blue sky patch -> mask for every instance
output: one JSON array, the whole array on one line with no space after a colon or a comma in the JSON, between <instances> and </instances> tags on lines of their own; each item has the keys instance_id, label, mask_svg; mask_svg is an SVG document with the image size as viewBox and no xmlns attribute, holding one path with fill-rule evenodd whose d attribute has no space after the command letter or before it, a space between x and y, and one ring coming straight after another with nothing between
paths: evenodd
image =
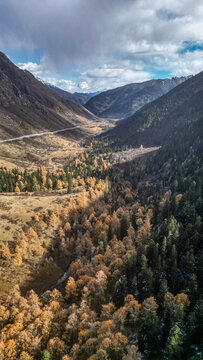
<instances>
[{"instance_id":1,"label":"blue sky patch","mask_svg":"<svg viewBox=\"0 0 203 360\"><path fill-rule=\"evenodd\" d=\"M21 50L23 49L16 51L6 51L6 53L12 61L13 62L16 64L21 63L33 62L34 63L40 64L40 61L42 57L42 51L38 50L33 51Z\"/></svg>"},{"instance_id":2,"label":"blue sky patch","mask_svg":"<svg viewBox=\"0 0 203 360\"><path fill-rule=\"evenodd\" d=\"M183 43L183 47L178 51L179 54L183 54L189 52L193 52L198 50L202 51L203 49L203 42L196 42L186 41Z\"/></svg>"}]
</instances>

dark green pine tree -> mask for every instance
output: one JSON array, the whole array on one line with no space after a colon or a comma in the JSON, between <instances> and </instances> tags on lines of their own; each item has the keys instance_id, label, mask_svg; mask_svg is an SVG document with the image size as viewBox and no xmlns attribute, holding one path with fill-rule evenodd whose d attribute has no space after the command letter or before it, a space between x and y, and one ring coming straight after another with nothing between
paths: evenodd
<instances>
[{"instance_id":1,"label":"dark green pine tree","mask_svg":"<svg viewBox=\"0 0 203 360\"><path fill-rule=\"evenodd\" d=\"M122 241L124 237L127 236L127 232L129 225L128 219L126 214L124 213L121 219L121 221L120 226L121 224L120 231L120 235Z\"/></svg>"},{"instance_id":2,"label":"dark green pine tree","mask_svg":"<svg viewBox=\"0 0 203 360\"><path fill-rule=\"evenodd\" d=\"M147 262L146 256L144 255L142 255L141 262L141 270L138 275L138 288L140 295L141 300L152 295L153 293L154 284L154 280L153 273L150 267L148 267Z\"/></svg>"},{"instance_id":3,"label":"dark green pine tree","mask_svg":"<svg viewBox=\"0 0 203 360\"><path fill-rule=\"evenodd\" d=\"M108 243L113 237L112 227L111 222L108 229L108 235L107 233L108 239Z\"/></svg>"},{"instance_id":4,"label":"dark green pine tree","mask_svg":"<svg viewBox=\"0 0 203 360\"><path fill-rule=\"evenodd\" d=\"M141 309L141 314L140 325L138 333L138 342L141 353L145 354L145 359L156 360L160 358L160 335L159 337L160 329L160 324L158 316L156 312L156 310L152 309L146 313L142 315L142 311Z\"/></svg>"}]
</instances>

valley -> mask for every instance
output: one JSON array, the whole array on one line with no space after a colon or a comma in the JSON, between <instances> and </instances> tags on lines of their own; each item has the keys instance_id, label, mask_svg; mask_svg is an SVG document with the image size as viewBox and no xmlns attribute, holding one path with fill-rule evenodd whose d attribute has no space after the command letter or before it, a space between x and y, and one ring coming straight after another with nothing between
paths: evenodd
<instances>
[{"instance_id":1,"label":"valley","mask_svg":"<svg viewBox=\"0 0 203 360\"><path fill-rule=\"evenodd\" d=\"M176 78L151 80L145 82L128 84L114 89L108 90L90 98L84 105L85 107L97 116L101 117L106 118L114 122L129 117L146 105L156 99L160 97L168 92L178 85L186 81L189 77Z\"/></svg>"},{"instance_id":2,"label":"valley","mask_svg":"<svg viewBox=\"0 0 203 360\"><path fill-rule=\"evenodd\" d=\"M57 130L50 132L41 132L38 134L31 134L23 135L17 138L5 139L0 139L0 166L5 166L11 168L16 166L23 168L45 166L50 169L63 166L66 162L68 158L84 150L82 144L84 141L85 137L98 135L105 129L109 129L113 126L107 121L98 121L96 122L89 122L69 128ZM79 139L75 136L73 130L77 131L77 136L80 135ZM68 131L72 132L68 137L67 134Z\"/></svg>"},{"instance_id":3,"label":"valley","mask_svg":"<svg viewBox=\"0 0 203 360\"><path fill-rule=\"evenodd\" d=\"M53 131L47 132L45 132L34 134L23 135L19 137L15 138L0 140L0 143L10 142L14 141L23 140L26 138L36 137L40 136L56 134L61 132L73 130L81 127L79 126L81 125L77 125L71 128L67 128Z\"/></svg>"},{"instance_id":4,"label":"valley","mask_svg":"<svg viewBox=\"0 0 203 360\"><path fill-rule=\"evenodd\" d=\"M0 54L0 69L0 191L0 360L160 360L179 359L200 360L202 351L201 339L202 289L202 183L203 93L202 72L187 79L173 79L168 82L154 81L156 87L157 83L165 84L158 98L148 98L133 115L113 124L110 116L99 117L75 102L70 101L55 93L31 75L15 67L5 56ZM94 96L101 100L105 93ZM96 101L93 96L88 102ZM144 81L140 88L147 86ZM104 104L100 104L102 114Z\"/></svg>"},{"instance_id":5,"label":"valley","mask_svg":"<svg viewBox=\"0 0 203 360\"><path fill-rule=\"evenodd\" d=\"M17 242L19 233L25 232L29 227L33 227L40 235L40 242L48 244L54 240L55 232L60 223L59 219L55 218L55 222L51 227L47 227L43 221L37 220L46 217L47 211L54 214L60 213L70 200L70 198L76 198L82 194L85 187L79 186L74 194L67 194L67 189L68 188L42 191L27 192L20 192L10 193L6 192L0 193L0 226L1 230L0 234L1 238L1 248L3 244L8 243L11 248L15 247L15 242ZM36 270L36 285L32 275L33 269L29 268L29 266L24 266L18 273L15 268L14 277L9 272L9 267L6 268L6 274L1 276L1 287L0 302L7 296L16 283L16 277L18 274L18 281L20 286L25 287L25 283L30 279L32 288L36 291L40 292L44 291L57 282L62 273L64 268L64 264L54 264L48 264L48 273L44 274L44 269L40 268ZM141 157L147 154L158 150L158 148L150 148L148 149L133 149L112 153L112 155L116 162L130 161L136 158ZM80 155L85 150L80 148ZM10 271L14 272L14 268L12 265ZM104 154L105 157L110 155ZM42 278L41 282L38 278ZM68 158L70 159L70 154Z\"/></svg>"}]
</instances>

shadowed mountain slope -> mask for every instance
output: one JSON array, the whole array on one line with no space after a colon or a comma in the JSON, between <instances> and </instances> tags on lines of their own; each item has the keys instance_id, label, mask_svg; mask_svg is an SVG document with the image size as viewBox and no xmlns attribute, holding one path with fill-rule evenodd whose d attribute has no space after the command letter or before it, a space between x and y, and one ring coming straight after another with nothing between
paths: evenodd
<instances>
[{"instance_id":1,"label":"shadowed mountain slope","mask_svg":"<svg viewBox=\"0 0 203 360\"><path fill-rule=\"evenodd\" d=\"M131 117L121 120L115 128L108 132L108 136L115 139L119 138L121 143L131 144L137 146L143 145L148 146L162 145L168 138L173 136L176 131L180 131L184 126L201 118L203 114L203 71L195 76L190 78L189 79L158 99L149 104L144 108L137 112Z\"/></svg>"},{"instance_id":2,"label":"shadowed mountain slope","mask_svg":"<svg viewBox=\"0 0 203 360\"><path fill-rule=\"evenodd\" d=\"M130 116L147 104L152 101L156 99L169 91L187 79L186 77L179 77L181 78L162 79L152 80L141 83L134 83L130 84L114 89L103 92L96 96L90 99L85 106L89 110L98 116L117 120Z\"/></svg>"},{"instance_id":3,"label":"shadowed mountain slope","mask_svg":"<svg viewBox=\"0 0 203 360\"><path fill-rule=\"evenodd\" d=\"M88 101L90 99L98 94L98 92L94 93L77 93L79 92L71 93L69 92L59 88L55 86L50 84L44 83L44 84L57 94L64 97L65 98L76 102L82 105L85 105Z\"/></svg>"},{"instance_id":4,"label":"shadowed mountain slope","mask_svg":"<svg viewBox=\"0 0 203 360\"><path fill-rule=\"evenodd\" d=\"M75 102L66 99L56 94L35 78L32 74L27 71L23 71L13 64L4 54L0 52L0 125L1 139L11 138L27 134L50 130L57 130L92 120L96 120L96 117L83 107Z\"/></svg>"}]
</instances>

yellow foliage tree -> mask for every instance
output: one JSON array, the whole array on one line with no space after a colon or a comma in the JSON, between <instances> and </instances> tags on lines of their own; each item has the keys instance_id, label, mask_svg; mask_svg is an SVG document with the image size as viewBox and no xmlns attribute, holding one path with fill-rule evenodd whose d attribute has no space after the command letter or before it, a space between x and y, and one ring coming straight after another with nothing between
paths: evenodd
<instances>
[{"instance_id":1,"label":"yellow foliage tree","mask_svg":"<svg viewBox=\"0 0 203 360\"><path fill-rule=\"evenodd\" d=\"M23 254L23 250L18 244L15 249L15 253L14 260L15 265L20 266L22 264Z\"/></svg>"},{"instance_id":2,"label":"yellow foliage tree","mask_svg":"<svg viewBox=\"0 0 203 360\"><path fill-rule=\"evenodd\" d=\"M37 222L39 222L39 219L40 213L36 213L34 216L34 220Z\"/></svg>"},{"instance_id":3,"label":"yellow foliage tree","mask_svg":"<svg viewBox=\"0 0 203 360\"><path fill-rule=\"evenodd\" d=\"M6 260L9 260L11 257L10 248L9 250L8 242L4 242L2 243L1 252L1 257Z\"/></svg>"},{"instance_id":4,"label":"yellow foliage tree","mask_svg":"<svg viewBox=\"0 0 203 360\"><path fill-rule=\"evenodd\" d=\"M20 356L19 360L34 360L33 356L29 355L26 351L23 351L20 355Z\"/></svg>"},{"instance_id":5,"label":"yellow foliage tree","mask_svg":"<svg viewBox=\"0 0 203 360\"><path fill-rule=\"evenodd\" d=\"M77 286L75 281L73 277L69 277L69 279L67 283L65 288L66 294L66 299L75 299L77 296L78 292L77 290Z\"/></svg>"},{"instance_id":6,"label":"yellow foliage tree","mask_svg":"<svg viewBox=\"0 0 203 360\"><path fill-rule=\"evenodd\" d=\"M5 357L6 360L16 360L17 358L17 348L16 341L13 339L11 339L6 342L4 351Z\"/></svg>"},{"instance_id":7,"label":"yellow foliage tree","mask_svg":"<svg viewBox=\"0 0 203 360\"><path fill-rule=\"evenodd\" d=\"M15 192L18 193L20 192L20 189L17 183L15 187Z\"/></svg>"},{"instance_id":8,"label":"yellow foliage tree","mask_svg":"<svg viewBox=\"0 0 203 360\"><path fill-rule=\"evenodd\" d=\"M58 180L57 183L57 188L56 186L57 190L61 190L63 188L63 184L61 180Z\"/></svg>"}]
</instances>

